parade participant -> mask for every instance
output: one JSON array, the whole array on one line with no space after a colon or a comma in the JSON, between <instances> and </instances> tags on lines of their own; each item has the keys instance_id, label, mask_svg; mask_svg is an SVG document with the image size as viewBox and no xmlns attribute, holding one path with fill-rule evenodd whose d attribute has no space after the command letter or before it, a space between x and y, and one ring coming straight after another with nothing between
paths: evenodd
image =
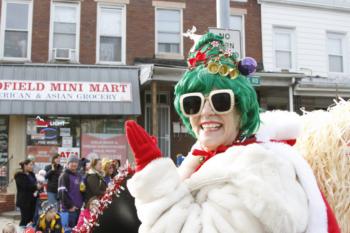
<instances>
[{"instance_id":1,"label":"parade participant","mask_svg":"<svg viewBox=\"0 0 350 233\"><path fill-rule=\"evenodd\" d=\"M77 172L79 160L76 155L69 155L67 162L67 167L64 171L59 178L58 189L58 195L62 209L62 212L68 212L69 215L68 220L69 221L68 226L73 228L76 224L80 213L80 210L83 204L83 197L82 192L86 191L82 176Z\"/></svg>"},{"instance_id":2,"label":"parade participant","mask_svg":"<svg viewBox=\"0 0 350 233\"><path fill-rule=\"evenodd\" d=\"M33 172L33 163L30 159L26 159L20 163L20 171L16 172L14 176L16 184L17 191L16 200L16 206L20 208L21 215L21 219L19 225L23 227L27 226L27 225L33 221L34 216L37 197L35 193L42 188L40 184L38 184L34 173Z\"/></svg>"},{"instance_id":3,"label":"parade participant","mask_svg":"<svg viewBox=\"0 0 350 233\"><path fill-rule=\"evenodd\" d=\"M86 178L86 184L85 201L87 201L94 196L101 197L104 193L107 187L107 184L104 179L102 168L102 163L101 159L93 159L91 162L91 167L88 172Z\"/></svg>"},{"instance_id":4,"label":"parade participant","mask_svg":"<svg viewBox=\"0 0 350 233\"><path fill-rule=\"evenodd\" d=\"M288 140L292 135L283 127L279 129L272 128L274 137L258 139L253 134L258 130L260 122L259 111L256 93L245 77L256 68L256 63L251 57L238 61L238 54L224 47L221 36L207 33L196 44L188 59L189 68L175 88L175 107L184 124L197 141L179 168L168 158L162 158L161 152L153 138L140 126L133 121L126 121L126 135L136 161L136 174L127 182L130 193L134 196L139 218L142 223L138 232L143 233L153 232L194 233L236 232L241 233L301 233L305 232L314 233L339 232L337 224L322 198L311 169L301 155L287 143L293 144ZM288 124L287 115L279 120Z\"/></svg>"},{"instance_id":5,"label":"parade participant","mask_svg":"<svg viewBox=\"0 0 350 233\"><path fill-rule=\"evenodd\" d=\"M51 164L46 166L45 169L46 173L45 177L47 180L47 189L48 201L52 204L57 204L58 200L57 192L58 188L58 181L59 177L63 170L63 166L60 163L60 156L59 154L55 154L52 158L51 160Z\"/></svg>"},{"instance_id":6,"label":"parade participant","mask_svg":"<svg viewBox=\"0 0 350 233\"><path fill-rule=\"evenodd\" d=\"M2 230L2 233L17 233L15 225L12 223L7 223Z\"/></svg>"},{"instance_id":7,"label":"parade participant","mask_svg":"<svg viewBox=\"0 0 350 233\"><path fill-rule=\"evenodd\" d=\"M81 212L78 221L77 226L78 228L82 226L83 225L85 221L89 221L91 218L91 214L93 211L97 211L98 198L94 196L95 197L92 197L87 201L85 205L85 209L82 211Z\"/></svg>"},{"instance_id":8,"label":"parade participant","mask_svg":"<svg viewBox=\"0 0 350 233\"><path fill-rule=\"evenodd\" d=\"M57 206L56 204L52 204L48 201L46 201L41 204L42 213L39 218L39 220L36 226L36 231L38 232L39 231L43 233L63 233L64 231L61 221L61 217L60 216L57 212Z\"/></svg>"},{"instance_id":9,"label":"parade participant","mask_svg":"<svg viewBox=\"0 0 350 233\"><path fill-rule=\"evenodd\" d=\"M112 163L112 160L107 159L103 159L102 162L102 167L104 175L104 180L107 185L112 181L114 172L115 171L114 167Z\"/></svg>"}]
</instances>

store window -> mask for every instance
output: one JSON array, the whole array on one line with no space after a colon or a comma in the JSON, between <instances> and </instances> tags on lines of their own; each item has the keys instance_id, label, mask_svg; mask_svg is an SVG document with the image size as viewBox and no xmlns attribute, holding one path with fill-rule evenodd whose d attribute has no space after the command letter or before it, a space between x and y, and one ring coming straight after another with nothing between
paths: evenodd
<instances>
[{"instance_id":1,"label":"store window","mask_svg":"<svg viewBox=\"0 0 350 233\"><path fill-rule=\"evenodd\" d=\"M125 12L124 7L120 7L108 5L99 5L98 12L98 23L97 50L97 54L98 62L103 63L125 63Z\"/></svg>"},{"instance_id":2,"label":"store window","mask_svg":"<svg viewBox=\"0 0 350 233\"><path fill-rule=\"evenodd\" d=\"M32 1L17 1L7 0L3 1L1 23L1 57L8 59L15 60L29 60L30 58L31 37L32 19Z\"/></svg>"},{"instance_id":3,"label":"store window","mask_svg":"<svg viewBox=\"0 0 350 233\"><path fill-rule=\"evenodd\" d=\"M81 138L81 155L86 158L91 159L95 157L111 159L116 159L121 160L122 164L127 160L127 155L128 151L127 147L127 143L124 132L124 118L97 119L82 119L81 122L82 135Z\"/></svg>"},{"instance_id":4,"label":"store window","mask_svg":"<svg viewBox=\"0 0 350 233\"><path fill-rule=\"evenodd\" d=\"M8 152L8 117L2 116L0 116L0 190L7 187L8 181L8 170L9 166L8 161L9 163Z\"/></svg>"},{"instance_id":5,"label":"store window","mask_svg":"<svg viewBox=\"0 0 350 233\"><path fill-rule=\"evenodd\" d=\"M80 122L79 118L67 117L38 117L27 118L27 155L31 155L35 156L37 165L40 169L51 162L51 157L57 153L61 154L61 158L67 158L71 154L80 155ZM61 160L61 162L65 162Z\"/></svg>"}]
</instances>

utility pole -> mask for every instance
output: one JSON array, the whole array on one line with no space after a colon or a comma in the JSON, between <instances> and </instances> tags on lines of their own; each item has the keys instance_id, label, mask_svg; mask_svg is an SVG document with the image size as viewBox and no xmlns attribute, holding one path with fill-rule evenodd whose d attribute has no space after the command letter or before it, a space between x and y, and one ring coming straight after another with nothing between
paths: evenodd
<instances>
[{"instance_id":1,"label":"utility pole","mask_svg":"<svg viewBox=\"0 0 350 233\"><path fill-rule=\"evenodd\" d=\"M223 29L229 29L230 13L230 0L216 0L216 5L217 23L217 27Z\"/></svg>"}]
</instances>

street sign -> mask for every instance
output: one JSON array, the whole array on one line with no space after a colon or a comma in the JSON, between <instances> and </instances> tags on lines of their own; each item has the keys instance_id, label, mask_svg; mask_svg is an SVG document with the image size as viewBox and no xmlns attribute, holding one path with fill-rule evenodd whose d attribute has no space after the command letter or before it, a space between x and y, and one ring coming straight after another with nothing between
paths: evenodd
<instances>
[{"instance_id":1,"label":"street sign","mask_svg":"<svg viewBox=\"0 0 350 233\"><path fill-rule=\"evenodd\" d=\"M255 86L259 86L260 85L261 77L259 76L254 75L252 76L247 76L248 80L249 81L251 85Z\"/></svg>"},{"instance_id":2,"label":"street sign","mask_svg":"<svg viewBox=\"0 0 350 233\"><path fill-rule=\"evenodd\" d=\"M242 57L241 50L242 52L241 37L241 32L237 30L227 29L225 29L215 28L210 27L208 28L209 32L223 36L223 40L226 48L229 48L234 49L239 53L240 57Z\"/></svg>"}]
</instances>

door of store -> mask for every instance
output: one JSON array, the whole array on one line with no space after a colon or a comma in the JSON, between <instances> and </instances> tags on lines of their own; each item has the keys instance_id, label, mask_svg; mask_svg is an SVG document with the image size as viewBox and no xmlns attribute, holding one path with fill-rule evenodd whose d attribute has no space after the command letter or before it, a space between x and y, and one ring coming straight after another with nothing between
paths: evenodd
<instances>
[{"instance_id":1,"label":"door of store","mask_svg":"<svg viewBox=\"0 0 350 233\"><path fill-rule=\"evenodd\" d=\"M170 108L168 105L158 104L158 110L157 108L158 116L158 144L164 156L169 157L170 157ZM147 131L147 132L151 132L152 122L151 105L147 104L146 107L145 116L146 114L145 121L145 127Z\"/></svg>"}]
</instances>

